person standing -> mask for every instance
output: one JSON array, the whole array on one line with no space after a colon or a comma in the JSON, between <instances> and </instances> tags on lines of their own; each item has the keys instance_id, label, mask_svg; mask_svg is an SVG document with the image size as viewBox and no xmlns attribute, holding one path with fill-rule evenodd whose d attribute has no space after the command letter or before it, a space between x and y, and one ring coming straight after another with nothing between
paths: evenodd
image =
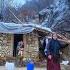
<instances>
[{"instance_id":1,"label":"person standing","mask_svg":"<svg viewBox=\"0 0 70 70\"><path fill-rule=\"evenodd\" d=\"M52 39L49 40L46 48L47 50L46 54L47 52L47 70L61 70L60 63L60 50L62 46L58 40L57 38L57 34L56 33L52 33Z\"/></svg>"},{"instance_id":2,"label":"person standing","mask_svg":"<svg viewBox=\"0 0 70 70\"><path fill-rule=\"evenodd\" d=\"M17 45L17 55L18 55L22 47L23 49L24 47L23 41L19 41Z\"/></svg>"},{"instance_id":3,"label":"person standing","mask_svg":"<svg viewBox=\"0 0 70 70\"><path fill-rule=\"evenodd\" d=\"M18 61L20 66L23 66L23 57L24 45L23 41L19 41L17 47L17 55L19 58L18 59L20 60Z\"/></svg>"}]
</instances>

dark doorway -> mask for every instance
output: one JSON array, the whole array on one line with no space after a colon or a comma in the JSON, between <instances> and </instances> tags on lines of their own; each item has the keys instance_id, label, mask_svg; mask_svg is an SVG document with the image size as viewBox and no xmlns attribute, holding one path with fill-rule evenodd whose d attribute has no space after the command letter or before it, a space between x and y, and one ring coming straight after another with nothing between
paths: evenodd
<instances>
[{"instance_id":1,"label":"dark doorway","mask_svg":"<svg viewBox=\"0 0 70 70\"><path fill-rule=\"evenodd\" d=\"M13 55L15 58L17 53L16 52L18 42L22 40L23 42L23 34L14 34L14 44L13 51Z\"/></svg>"},{"instance_id":2,"label":"dark doorway","mask_svg":"<svg viewBox=\"0 0 70 70\"><path fill-rule=\"evenodd\" d=\"M44 37L40 37L38 38L39 44L39 58L42 62L44 60L46 56L45 55L44 51L45 49L44 45L45 45L44 41Z\"/></svg>"}]
</instances>

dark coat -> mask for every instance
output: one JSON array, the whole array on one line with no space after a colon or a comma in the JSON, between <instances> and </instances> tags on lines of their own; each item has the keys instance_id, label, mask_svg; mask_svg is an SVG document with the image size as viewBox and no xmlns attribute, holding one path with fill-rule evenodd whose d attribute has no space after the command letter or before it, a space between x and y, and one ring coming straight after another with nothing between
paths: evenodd
<instances>
[{"instance_id":1,"label":"dark coat","mask_svg":"<svg viewBox=\"0 0 70 70\"><path fill-rule=\"evenodd\" d=\"M49 43L48 44L48 54L54 55L56 55L54 56L59 55L60 48L62 47L62 46L58 40L51 39Z\"/></svg>"},{"instance_id":2,"label":"dark coat","mask_svg":"<svg viewBox=\"0 0 70 70\"><path fill-rule=\"evenodd\" d=\"M46 48L47 48L47 52L46 50L47 55L51 54L52 55L56 55L54 56L59 55L59 52L62 46L58 40L51 39L47 40L49 41ZM45 47L46 40L45 42L44 40L44 44L43 47Z\"/></svg>"},{"instance_id":3,"label":"dark coat","mask_svg":"<svg viewBox=\"0 0 70 70\"><path fill-rule=\"evenodd\" d=\"M45 52L48 56L50 54L55 55L59 55L60 51L64 48L68 46L68 44L63 44L65 45L61 44L61 42L60 41L52 39L48 39L48 43L46 47L46 38L43 43L43 48L46 48L48 50Z\"/></svg>"}]
</instances>

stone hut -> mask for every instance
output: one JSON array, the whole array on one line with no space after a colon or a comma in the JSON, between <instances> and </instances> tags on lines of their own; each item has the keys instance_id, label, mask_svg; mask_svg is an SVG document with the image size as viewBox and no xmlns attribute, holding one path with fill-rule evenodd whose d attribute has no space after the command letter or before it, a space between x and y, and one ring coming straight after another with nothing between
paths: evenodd
<instances>
[{"instance_id":1,"label":"stone hut","mask_svg":"<svg viewBox=\"0 0 70 70\"><path fill-rule=\"evenodd\" d=\"M0 57L16 57L16 53L17 43L21 40L23 40L24 44L24 52L23 50L24 54L23 57L25 59L31 58L36 61L39 59L39 40L40 42L39 37L45 37L50 31L51 33L51 29L49 28L42 27L41 25L33 24L22 24L8 23L0 22Z\"/></svg>"}]
</instances>

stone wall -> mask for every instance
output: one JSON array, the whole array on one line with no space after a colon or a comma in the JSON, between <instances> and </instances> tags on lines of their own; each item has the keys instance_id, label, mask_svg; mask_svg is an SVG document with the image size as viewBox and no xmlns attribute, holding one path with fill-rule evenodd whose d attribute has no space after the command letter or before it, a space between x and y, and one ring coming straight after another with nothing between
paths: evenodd
<instances>
[{"instance_id":1,"label":"stone wall","mask_svg":"<svg viewBox=\"0 0 70 70\"><path fill-rule=\"evenodd\" d=\"M70 62L70 44L62 50L63 54L62 52L62 56L65 60L69 60Z\"/></svg>"},{"instance_id":2,"label":"stone wall","mask_svg":"<svg viewBox=\"0 0 70 70\"><path fill-rule=\"evenodd\" d=\"M40 55L38 55L39 49L38 43L39 45L38 41L38 37L34 36L35 35L31 35L27 34L29 35L24 36L24 43L25 43L24 48L24 58L28 58L26 59L30 58L36 61L38 60L38 56ZM25 42L25 41L26 41L27 42Z\"/></svg>"},{"instance_id":3,"label":"stone wall","mask_svg":"<svg viewBox=\"0 0 70 70\"><path fill-rule=\"evenodd\" d=\"M13 54L13 45L12 47L13 43L12 38L13 40L13 35L9 34L0 34L0 56L12 56Z\"/></svg>"}]
</instances>

